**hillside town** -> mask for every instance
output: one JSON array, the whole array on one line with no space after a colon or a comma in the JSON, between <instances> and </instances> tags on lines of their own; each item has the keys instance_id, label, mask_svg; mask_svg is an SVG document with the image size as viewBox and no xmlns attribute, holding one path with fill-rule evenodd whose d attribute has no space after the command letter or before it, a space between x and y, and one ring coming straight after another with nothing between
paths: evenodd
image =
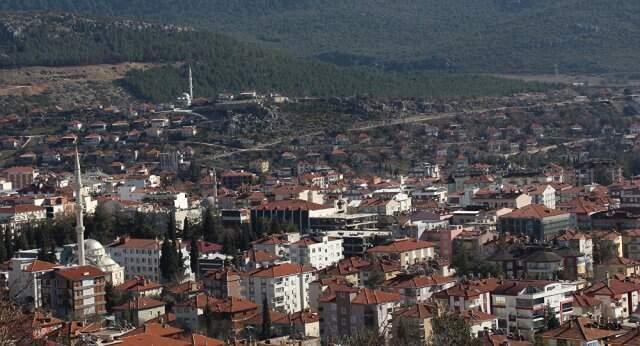
<instances>
[{"instance_id":1,"label":"hillside town","mask_svg":"<svg viewBox=\"0 0 640 346\"><path fill-rule=\"evenodd\" d=\"M75 111L34 111L0 117L0 316L18 345L377 345L485 345L489 346L562 345L639 345L640 341L640 191L638 151L640 147L640 98L631 89L575 88L505 97L426 101L412 99L384 100L368 98L291 98L278 94L221 94L214 100L194 98L192 88L173 105L136 104L127 109L103 105Z\"/></svg>"}]
</instances>

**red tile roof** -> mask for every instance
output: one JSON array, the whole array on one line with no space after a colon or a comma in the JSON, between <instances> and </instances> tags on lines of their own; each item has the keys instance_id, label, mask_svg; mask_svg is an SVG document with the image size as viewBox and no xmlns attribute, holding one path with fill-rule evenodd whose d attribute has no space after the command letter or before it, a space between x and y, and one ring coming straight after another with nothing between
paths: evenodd
<instances>
[{"instance_id":1,"label":"red tile roof","mask_svg":"<svg viewBox=\"0 0 640 346\"><path fill-rule=\"evenodd\" d=\"M369 305L374 305L387 303L394 302L399 302L402 300L402 296L400 294L389 292L380 291L367 288L363 288L358 292L356 296L351 302L352 304Z\"/></svg>"},{"instance_id":2,"label":"red tile roof","mask_svg":"<svg viewBox=\"0 0 640 346\"><path fill-rule=\"evenodd\" d=\"M452 283L456 281L455 279L438 275L399 275L387 281L383 284L385 287L398 288L418 288L432 286L442 285L448 283Z\"/></svg>"},{"instance_id":3,"label":"red tile roof","mask_svg":"<svg viewBox=\"0 0 640 346\"><path fill-rule=\"evenodd\" d=\"M120 242L110 245L111 247L122 248L147 249L160 249L160 241L155 239L150 239L128 238L123 238Z\"/></svg>"},{"instance_id":4,"label":"red tile roof","mask_svg":"<svg viewBox=\"0 0 640 346\"><path fill-rule=\"evenodd\" d=\"M165 306L165 302L154 299L147 297L140 297L136 298L132 298L132 300L124 303L120 305L113 307L113 309L119 311L136 310L142 310L151 309L163 306Z\"/></svg>"},{"instance_id":5,"label":"red tile roof","mask_svg":"<svg viewBox=\"0 0 640 346\"><path fill-rule=\"evenodd\" d=\"M386 245L382 245L376 246L367 250L367 252L372 253L399 253L434 247L433 243L426 241L419 240L413 239L403 239L401 240L397 240L390 244Z\"/></svg>"},{"instance_id":6,"label":"red tile roof","mask_svg":"<svg viewBox=\"0 0 640 346\"><path fill-rule=\"evenodd\" d=\"M34 272L47 271L52 270L58 266L58 265L48 262L36 259L26 267L23 271L28 272Z\"/></svg>"},{"instance_id":7,"label":"red tile roof","mask_svg":"<svg viewBox=\"0 0 640 346\"><path fill-rule=\"evenodd\" d=\"M581 317L577 317L564 324L558 328L544 332L542 335L544 339L556 339L578 341L586 342L598 340L617 335L620 333L619 331L603 329L597 327L594 322L587 318Z\"/></svg>"},{"instance_id":8,"label":"red tile roof","mask_svg":"<svg viewBox=\"0 0 640 346\"><path fill-rule=\"evenodd\" d=\"M400 316L402 317L409 318L424 319L431 318L437 315L437 309L435 306L423 303L418 303L401 309L396 312L396 316Z\"/></svg>"},{"instance_id":9,"label":"red tile roof","mask_svg":"<svg viewBox=\"0 0 640 346\"><path fill-rule=\"evenodd\" d=\"M303 200L295 199L288 200L274 201L260 206L256 209L263 210L319 210L328 209L332 208L323 205Z\"/></svg>"},{"instance_id":10,"label":"red tile roof","mask_svg":"<svg viewBox=\"0 0 640 346\"><path fill-rule=\"evenodd\" d=\"M162 288L163 286L157 283L151 281L142 277L135 277L137 278L130 279L115 287L115 289L123 291L128 291L141 292L150 290L154 290Z\"/></svg>"},{"instance_id":11,"label":"red tile roof","mask_svg":"<svg viewBox=\"0 0 640 346\"><path fill-rule=\"evenodd\" d=\"M105 273L98 268L93 266L88 265L86 266L78 266L61 269L55 273L61 276L66 279L72 281L76 281L93 278L100 277L104 277Z\"/></svg>"},{"instance_id":12,"label":"red tile roof","mask_svg":"<svg viewBox=\"0 0 640 346\"><path fill-rule=\"evenodd\" d=\"M616 296L627 293L635 291L640 291L640 285L635 283L625 281L616 279L603 280L605 281L598 282L584 290L585 294L593 296L603 295L608 296Z\"/></svg>"},{"instance_id":13,"label":"red tile roof","mask_svg":"<svg viewBox=\"0 0 640 346\"><path fill-rule=\"evenodd\" d=\"M261 268L251 271L246 275L253 277L257 277L272 278L288 276L303 273L310 273L315 271L314 268L306 265L302 265L289 263L284 263L271 266L265 268Z\"/></svg>"},{"instance_id":14,"label":"red tile roof","mask_svg":"<svg viewBox=\"0 0 640 346\"><path fill-rule=\"evenodd\" d=\"M543 205L535 204L531 204L515 210L507 214L500 216L500 218L514 218L537 219L542 219L548 217L562 215L567 215L568 213L563 211L547 208Z\"/></svg>"}]
</instances>

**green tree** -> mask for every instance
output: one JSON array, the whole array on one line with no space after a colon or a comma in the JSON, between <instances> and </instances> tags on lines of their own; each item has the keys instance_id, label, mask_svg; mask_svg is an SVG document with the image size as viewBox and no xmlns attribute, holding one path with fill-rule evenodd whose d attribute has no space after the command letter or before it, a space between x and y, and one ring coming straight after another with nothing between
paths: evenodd
<instances>
[{"instance_id":1,"label":"green tree","mask_svg":"<svg viewBox=\"0 0 640 346\"><path fill-rule=\"evenodd\" d=\"M432 319L432 346L458 346L462 345L475 346L480 346L481 343L478 339L474 339L471 334L471 328L464 318L455 313L444 313Z\"/></svg>"},{"instance_id":2,"label":"green tree","mask_svg":"<svg viewBox=\"0 0 640 346\"><path fill-rule=\"evenodd\" d=\"M5 242L5 238L3 234L1 235L0 236L0 262L4 262L8 260L9 259L8 254L7 248Z\"/></svg>"},{"instance_id":3,"label":"green tree","mask_svg":"<svg viewBox=\"0 0 640 346\"><path fill-rule=\"evenodd\" d=\"M222 226L218 217L214 213L213 207L209 206L203 211L201 227L201 232L205 241L212 242L218 242L222 231Z\"/></svg>"},{"instance_id":4,"label":"green tree","mask_svg":"<svg viewBox=\"0 0 640 346\"><path fill-rule=\"evenodd\" d=\"M121 291L115 289L111 282L107 282L105 286L105 292L106 308L108 313L113 313L113 307L122 304L126 299L124 295L123 295Z\"/></svg>"},{"instance_id":5,"label":"green tree","mask_svg":"<svg viewBox=\"0 0 640 346\"><path fill-rule=\"evenodd\" d=\"M223 232L222 243L223 249L222 247L222 252L227 255L232 256L236 256L237 254L237 249L235 245L235 235L232 230L227 230Z\"/></svg>"},{"instance_id":6,"label":"green tree","mask_svg":"<svg viewBox=\"0 0 640 346\"><path fill-rule=\"evenodd\" d=\"M262 316L261 335L261 339L264 340L271 338L271 330L272 326L269 306L268 301L265 294L262 301Z\"/></svg>"},{"instance_id":7,"label":"green tree","mask_svg":"<svg viewBox=\"0 0 640 346\"><path fill-rule=\"evenodd\" d=\"M199 265L198 263L199 257L198 240L194 237L192 237L190 243L190 267L192 272L197 276L199 275Z\"/></svg>"},{"instance_id":8,"label":"green tree","mask_svg":"<svg viewBox=\"0 0 640 346\"><path fill-rule=\"evenodd\" d=\"M374 289L380 287L385 280L386 279L385 274L382 270L379 261L374 255L371 260L370 270L368 272L368 277L366 283L365 283L368 288Z\"/></svg>"},{"instance_id":9,"label":"green tree","mask_svg":"<svg viewBox=\"0 0 640 346\"><path fill-rule=\"evenodd\" d=\"M162 277L166 282L170 282L175 281L178 277L180 266L179 260L177 254L175 243L167 235L164 240L161 248L160 269Z\"/></svg>"}]
</instances>

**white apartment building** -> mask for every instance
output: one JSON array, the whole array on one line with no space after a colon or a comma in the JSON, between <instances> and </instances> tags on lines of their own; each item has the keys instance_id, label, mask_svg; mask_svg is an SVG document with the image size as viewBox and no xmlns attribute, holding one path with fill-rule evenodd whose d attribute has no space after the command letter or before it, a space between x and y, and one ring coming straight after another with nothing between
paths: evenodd
<instances>
[{"instance_id":1,"label":"white apartment building","mask_svg":"<svg viewBox=\"0 0 640 346\"><path fill-rule=\"evenodd\" d=\"M156 282L164 282L159 268L160 264L161 251L162 241L154 239L146 239L122 238L117 242L108 246L107 249L109 256L121 266L125 268L125 280L127 280L142 276ZM190 254L184 243L180 243L181 254L184 264L183 280L191 280L195 277L190 268Z\"/></svg>"},{"instance_id":2,"label":"white apartment building","mask_svg":"<svg viewBox=\"0 0 640 346\"><path fill-rule=\"evenodd\" d=\"M319 237L307 237L291 244L289 250L291 262L298 264L310 266L318 270L323 269L336 263L344 258L342 244L344 239L338 238L334 238L326 236Z\"/></svg>"},{"instance_id":3,"label":"white apartment building","mask_svg":"<svg viewBox=\"0 0 640 346\"><path fill-rule=\"evenodd\" d=\"M545 313L553 313L561 323L569 320L572 315L573 294L578 288L578 282L564 282L521 280L509 280L504 282L493 291L491 296L492 314L498 317L498 328L514 334L518 330L520 334L530 337L544 328L544 319Z\"/></svg>"},{"instance_id":4,"label":"white apartment building","mask_svg":"<svg viewBox=\"0 0 640 346\"><path fill-rule=\"evenodd\" d=\"M243 275L242 282L243 296L261 306L263 299L265 296L272 309L288 313L292 313L300 311L309 307L309 284L316 279L314 269L308 266L298 264L285 263L257 269Z\"/></svg>"},{"instance_id":5,"label":"white apartment building","mask_svg":"<svg viewBox=\"0 0 640 346\"><path fill-rule=\"evenodd\" d=\"M402 267L405 268L411 265L424 262L435 257L435 246L433 243L415 239L408 238L397 240L387 245L378 245L367 250L368 254L380 257L387 257L400 260Z\"/></svg>"}]
</instances>

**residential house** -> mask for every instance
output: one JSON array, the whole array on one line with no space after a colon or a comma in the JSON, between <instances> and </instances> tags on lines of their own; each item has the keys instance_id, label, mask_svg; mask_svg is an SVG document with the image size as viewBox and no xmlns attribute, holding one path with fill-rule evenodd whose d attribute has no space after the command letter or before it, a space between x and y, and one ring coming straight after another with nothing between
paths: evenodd
<instances>
[{"instance_id":1,"label":"residential house","mask_svg":"<svg viewBox=\"0 0 640 346\"><path fill-rule=\"evenodd\" d=\"M638 308L640 285L633 282L611 278L606 279L595 283L584 290L585 294L595 298L602 302L602 317L618 321L627 319Z\"/></svg>"},{"instance_id":2,"label":"residential house","mask_svg":"<svg viewBox=\"0 0 640 346\"><path fill-rule=\"evenodd\" d=\"M577 317L571 319L563 324L558 328L542 333L543 342L545 346L557 346L561 345L574 346L603 346L610 345L607 340L621 334L621 331L617 330L605 329L595 322L586 317Z\"/></svg>"},{"instance_id":3,"label":"residential house","mask_svg":"<svg viewBox=\"0 0 640 346\"><path fill-rule=\"evenodd\" d=\"M435 247L433 243L425 241L413 239L400 239L386 245L381 245L373 247L367 250L368 254L378 257L386 257L392 259L400 260L400 264L404 268L414 264L424 262L435 257Z\"/></svg>"},{"instance_id":4,"label":"residential house","mask_svg":"<svg viewBox=\"0 0 640 346\"><path fill-rule=\"evenodd\" d=\"M456 284L456 279L449 277L445 277L437 275L418 275L406 274L404 275L399 275L389 280L385 281L382 285L382 289L398 293L404 297L406 303L413 304L421 302L425 302L429 300L433 294L451 288Z\"/></svg>"},{"instance_id":5,"label":"residential house","mask_svg":"<svg viewBox=\"0 0 640 346\"><path fill-rule=\"evenodd\" d=\"M447 310L460 312L465 310L474 309L490 314L492 313L491 296L491 292L497 288L500 284L500 280L492 278L477 280L465 280L446 290L434 294L435 301L443 305Z\"/></svg>"},{"instance_id":6,"label":"residential house","mask_svg":"<svg viewBox=\"0 0 640 346\"><path fill-rule=\"evenodd\" d=\"M120 305L113 307L114 312L118 320L123 321L128 321L138 327L142 326L148 321L158 318L165 315L165 307L166 303L163 301L154 299L149 297L142 296L140 297L133 297L128 301Z\"/></svg>"}]
</instances>

